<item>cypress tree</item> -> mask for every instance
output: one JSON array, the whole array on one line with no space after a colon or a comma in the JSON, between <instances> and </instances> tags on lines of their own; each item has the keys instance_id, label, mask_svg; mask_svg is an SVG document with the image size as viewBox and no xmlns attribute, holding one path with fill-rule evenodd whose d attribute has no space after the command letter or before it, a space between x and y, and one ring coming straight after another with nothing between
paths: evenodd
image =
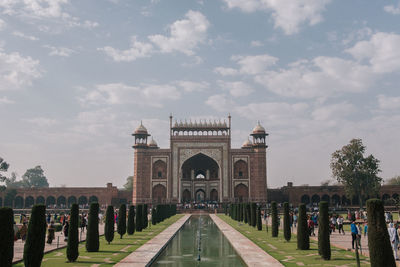
<instances>
[{"instance_id":1,"label":"cypress tree","mask_svg":"<svg viewBox=\"0 0 400 267\"><path fill-rule=\"evenodd\" d=\"M319 204L319 209L318 230L318 251L320 256L325 260L330 260L331 258L330 236L329 221L329 207L328 202L322 200Z\"/></svg>"},{"instance_id":2,"label":"cypress tree","mask_svg":"<svg viewBox=\"0 0 400 267\"><path fill-rule=\"evenodd\" d=\"M107 208L106 212L105 229L104 228L105 239L108 243L109 244L113 241L114 237L114 223L115 225L114 218L114 209L112 205L109 205Z\"/></svg>"},{"instance_id":3,"label":"cypress tree","mask_svg":"<svg viewBox=\"0 0 400 267\"><path fill-rule=\"evenodd\" d=\"M10 208L0 208L0 241L1 239L0 246L0 266L11 267L14 254L14 229L13 231L14 217L13 210Z\"/></svg>"},{"instance_id":4,"label":"cypress tree","mask_svg":"<svg viewBox=\"0 0 400 267\"><path fill-rule=\"evenodd\" d=\"M236 204L232 204L232 219L235 220L236 220Z\"/></svg>"},{"instance_id":5,"label":"cypress tree","mask_svg":"<svg viewBox=\"0 0 400 267\"><path fill-rule=\"evenodd\" d=\"M262 226L261 213L261 207L258 207L257 210L257 230L261 231L262 230Z\"/></svg>"},{"instance_id":6,"label":"cypress tree","mask_svg":"<svg viewBox=\"0 0 400 267\"><path fill-rule=\"evenodd\" d=\"M137 206L136 215L136 232L140 232L142 231L143 217L142 219L143 213L143 206L142 204L138 204Z\"/></svg>"},{"instance_id":7,"label":"cypress tree","mask_svg":"<svg viewBox=\"0 0 400 267\"><path fill-rule=\"evenodd\" d=\"M148 226L148 206L149 205L145 204L143 206L143 222L142 229L146 229ZM166 208L166 217L164 218L168 218L169 216L168 210L168 206L164 207Z\"/></svg>"},{"instance_id":8,"label":"cypress tree","mask_svg":"<svg viewBox=\"0 0 400 267\"><path fill-rule=\"evenodd\" d=\"M98 217L99 209L99 204L96 202L92 202L90 206L90 208L88 216L88 222L86 238L86 250L89 252L95 252L99 251L99 215Z\"/></svg>"},{"instance_id":9,"label":"cypress tree","mask_svg":"<svg viewBox=\"0 0 400 267\"><path fill-rule=\"evenodd\" d=\"M34 205L31 212L31 217L29 221L28 228L27 238L24 247L24 251L23 258L25 266L34 267L40 267L44 253L45 240L46 232L46 220L45 215L46 209L45 205Z\"/></svg>"},{"instance_id":10,"label":"cypress tree","mask_svg":"<svg viewBox=\"0 0 400 267\"><path fill-rule=\"evenodd\" d=\"M133 235L135 231L135 207L131 205L129 208L128 215L128 222L127 231L128 235Z\"/></svg>"},{"instance_id":11,"label":"cypress tree","mask_svg":"<svg viewBox=\"0 0 400 267\"><path fill-rule=\"evenodd\" d=\"M243 203L240 203L239 206L240 216L240 220L242 223L244 219L243 206L244 206Z\"/></svg>"},{"instance_id":12,"label":"cypress tree","mask_svg":"<svg viewBox=\"0 0 400 267\"><path fill-rule=\"evenodd\" d=\"M301 250L308 250L310 246L309 241L309 233L308 229L307 220L306 208L305 204L300 204L299 209L298 221L297 232L297 248Z\"/></svg>"},{"instance_id":13,"label":"cypress tree","mask_svg":"<svg viewBox=\"0 0 400 267\"><path fill-rule=\"evenodd\" d=\"M224 214L227 215L228 213L228 208L227 204L224 204Z\"/></svg>"},{"instance_id":14,"label":"cypress tree","mask_svg":"<svg viewBox=\"0 0 400 267\"><path fill-rule=\"evenodd\" d=\"M71 208L70 215L68 234L67 246L67 250L66 252L68 261L71 262L75 262L77 259L79 255L79 248L78 250L79 242L79 208L78 204L73 204Z\"/></svg>"},{"instance_id":15,"label":"cypress tree","mask_svg":"<svg viewBox=\"0 0 400 267\"><path fill-rule=\"evenodd\" d=\"M284 208L284 219L283 223L284 237L286 241L290 241L291 237L290 219L289 208L289 203L287 202L285 202L283 206Z\"/></svg>"},{"instance_id":16,"label":"cypress tree","mask_svg":"<svg viewBox=\"0 0 400 267\"><path fill-rule=\"evenodd\" d=\"M255 227L256 225L256 209L257 207L256 203L251 203L251 226Z\"/></svg>"},{"instance_id":17,"label":"cypress tree","mask_svg":"<svg viewBox=\"0 0 400 267\"><path fill-rule=\"evenodd\" d=\"M240 221L240 204L236 204L236 220L239 221Z\"/></svg>"},{"instance_id":18,"label":"cypress tree","mask_svg":"<svg viewBox=\"0 0 400 267\"><path fill-rule=\"evenodd\" d=\"M152 210L151 215L152 225L156 225L157 223L157 212L155 207L153 207Z\"/></svg>"},{"instance_id":19,"label":"cypress tree","mask_svg":"<svg viewBox=\"0 0 400 267\"><path fill-rule=\"evenodd\" d=\"M246 206L247 213L248 219L248 223L250 227L252 225L251 220L251 210L250 203L247 203Z\"/></svg>"},{"instance_id":20,"label":"cypress tree","mask_svg":"<svg viewBox=\"0 0 400 267\"><path fill-rule=\"evenodd\" d=\"M248 216L247 207L247 203L244 203L243 206L244 219L244 223L245 223L247 224L249 219Z\"/></svg>"},{"instance_id":21,"label":"cypress tree","mask_svg":"<svg viewBox=\"0 0 400 267\"><path fill-rule=\"evenodd\" d=\"M384 209L383 202L378 199L371 199L367 201L367 204L368 236L368 242L370 258L371 267L379 267L383 266L388 267L394 267L396 266L391 245L387 228L384 217Z\"/></svg>"},{"instance_id":22,"label":"cypress tree","mask_svg":"<svg viewBox=\"0 0 400 267\"><path fill-rule=\"evenodd\" d=\"M277 204L274 200L271 204L271 229L272 237L278 237L279 230L278 227L279 226L278 221L278 217Z\"/></svg>"},{"instance_id":23,"label":"cypress tree","mask_svg":"<svg viewBox=\"0 0 400 267\"><path fill-rule=\"evenodd\" d=\"M117 228L118 234L119 234L121 239L126 232L126 206L125 204L121 204L120 209L119 207L118 222Z\"/></svg>"}]
</instances>

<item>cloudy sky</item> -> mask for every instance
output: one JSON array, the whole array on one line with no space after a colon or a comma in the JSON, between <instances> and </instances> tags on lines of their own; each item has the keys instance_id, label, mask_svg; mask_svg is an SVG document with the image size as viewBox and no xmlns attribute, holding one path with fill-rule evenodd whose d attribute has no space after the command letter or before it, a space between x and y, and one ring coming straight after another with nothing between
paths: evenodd
<instances>
[{"instance_id":1,"label":"cloudy sky","mask_svg":"<svg viewBox=\"0 0 400 267\"><path fill-rule=\"evenodd\" d=\"M226 118L228 113L232 114L233 145L239 148L259 119L270 134L267 161L269 187L278 187L291 180L296 184L317 184L332 177L329 165L331 154L354 138L362 138L367 150L381 160L382 178L388 178L399 174L400 126L400 1L278 0L134 0L0 0L0 156L11 164L10 170L22 175L27 168L42 164L51 186L104 186L108 180L121 187L133 170L132 132L141 120L161 147L169 147L168 117L171 112L175 118Z\"/></svg>"}]
</instances>

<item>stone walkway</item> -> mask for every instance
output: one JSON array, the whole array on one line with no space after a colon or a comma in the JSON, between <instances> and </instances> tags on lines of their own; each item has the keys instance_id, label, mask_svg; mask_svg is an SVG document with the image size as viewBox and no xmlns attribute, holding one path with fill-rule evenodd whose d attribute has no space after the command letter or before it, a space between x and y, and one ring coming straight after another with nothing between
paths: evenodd
<instances>
[{"instance_id":1,"label":"stone walkway","mask_svg":"<svg viewBox=\"0 0 400 267\"><path fill-rule=\"evenodd\" d=\"M55 250L59 248L67 247L67 243L68 242L64 241L64 235L60 232L56 232L55 234L55 238L52 243L53 244L49 244L45 243L45 250L44 248L45 253ZM24 242L20 239L15 242L14 243L14 254L13 263L20 262L23 258ZM79 229L79 240L82 241L86 240L86 230L82 233ZM100 224L99 227L99 234L103 236L104 230L104 224ZM59 241L58 246L57 244L57 240ZM47 233L46 235L46 241L47 239Z\"/></svg>"},{"instance_id":2,"label":"stone walkway","mask_svg":"<svg viewBox=\"0 0 400 267\"><path fill-rule=\"evenodd\" d=\"M250 240L240 233L214 214L210 214L210 216L220 230L225 236L245 263L248 267L255 266L283 266L280 262L271 256Z\"/></svg>"},{"instance_id":3,"label":"stone walkway","mask_svg":"<svg viewBox=\"0 0 400 267\"><path fill-rule=\"evenodd\" d=\"M181 228L184 224L190 217L190 214L186 214L180 219L152 239L137 249L114 266L119 267L140 267L149 266L157 257L168 244L169 242Z\"/></svg>"}]
</instances>

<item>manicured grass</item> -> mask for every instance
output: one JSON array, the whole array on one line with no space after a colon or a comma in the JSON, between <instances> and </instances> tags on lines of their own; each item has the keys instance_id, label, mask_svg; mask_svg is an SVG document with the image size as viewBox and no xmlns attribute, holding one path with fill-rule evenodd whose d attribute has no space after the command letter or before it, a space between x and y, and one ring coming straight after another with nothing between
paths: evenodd
<instances>
[{"instance_id":1,"label":"manicured grass","mask_svg":"<svg viewBox=\"0 0 400 267\"><path fill-rule=\"evenodd\" d=\"M292 234L292 238L290 242L285 242L283 235L283 231L279 231L279 235L276 239L271 237L271 230L270 226L268 234L263 224L263 231L259 231L255 228L248 226L248 224L240 223L231 219L231 218L225 215L217 215L230 225L248 238L273 257L280 261L285 266L300 266L303 264L306 266L356 266L355 256L354 253L334 247L332 247L332 256L330 261L324 261L318 254L318 246L316 241L311 240L310 245L310 250L297 250L297 244L296 235ZM370 266L369 259L363 256L360 256L361 262L361 266Z\"/></svg>"},{"instance_id":2,"label":"manicured grass","mask_svg":"<svg viewBox=\"0 0 400 267\"><path fill-rule=\"evenodd\" d=\"M58 266L56 267L67 266L71 267L80 266L112 266L124 258L151 239L168 227L170 225L175 222L183 216L179 214L171 217L163 222L139 232L135 232L134 235L124 235L122 240L120 239L118 233L115 232L114 240L109 244L105 241L104 236L100 236L100 248L99 252L86 252L85 246L85 242L82 242L79 246L79 257L77 261L73 263L68 263L66 257L66 248L60 249L44 255L41 267L52 266L50 267ZM24 266L22 262L12 266Z\"/></svg>"}]
</instances>

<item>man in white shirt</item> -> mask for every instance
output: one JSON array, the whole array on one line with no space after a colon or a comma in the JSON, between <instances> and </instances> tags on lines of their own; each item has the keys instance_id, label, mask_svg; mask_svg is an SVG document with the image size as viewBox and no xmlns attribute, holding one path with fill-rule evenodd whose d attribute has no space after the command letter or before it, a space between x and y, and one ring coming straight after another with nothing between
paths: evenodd
<instances>
[{"instance_id":1,"label":"man in white shirt","mask_svg":"<svg viewBox=\"0 0 400 267\"><path fill-rule=\"evenodd\" d=\"M399 260L398 256L397 255L397 249L399 241L399 238L397 234L397 230L394 227L393 223L390 223L389 226L388 233L389 231L389 236L392 247L394 251L395 259L398 260Z\"/></svg>"}]
</instances>

